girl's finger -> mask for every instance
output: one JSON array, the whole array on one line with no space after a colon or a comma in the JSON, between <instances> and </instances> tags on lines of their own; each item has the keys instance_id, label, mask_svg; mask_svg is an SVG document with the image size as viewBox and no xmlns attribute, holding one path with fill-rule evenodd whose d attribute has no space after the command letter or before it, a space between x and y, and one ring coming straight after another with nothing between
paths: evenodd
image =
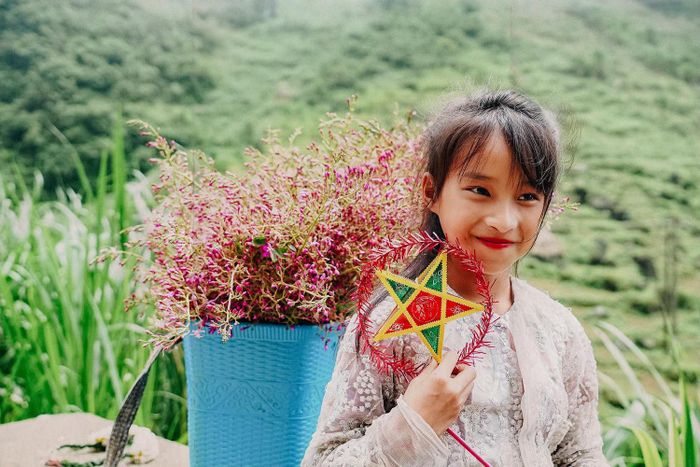
<instances>
[{"instance_id":1,"label":"girl's finger","mask_svg":"<svg viewBox=\"0 0 700 467\"><path fill-rule=\"evenodd\" d=\"M462 371L470 366L467 365L462 363L458 363L455 367L453 371L452 375L455 376L462 372Z\"/></svg>"},{"instance_id":2,"label":"girl's finger","mask_svg":"<svg viewBox=\"0 0 700 467\"><path fill-rule=\"evenodd\" d=\"M476 380L472 380L465 388L462 392L461 395L462 404L464 404L468 403L471 399L471 395L475 381Z\"/></svg>"},{"instance_id":3,"label":"girl's finger","mask_svg":"<svg viewBox=\"0 0 700 467\"><path fill-rule=\"evenodd\" d=\"M444 354L440 363L438 367L435 371L439 375L447 378L451 376L459 357L458 352L454 351L449 351Z\"/></svg>"},{"instance_id":4,"label":"girl's finger","mask_svg":"<svg viewBox=\"0 0 700 467\"><path fill-rule=\"evenodd\" d=\"M473 383L476 377L476 371L473 367L465 366L453 379L458 382L460 386L465 387Z\"/></svg>"},{"instance_id":5,"label":"girl's finger","mask_svg":"<svg viewBox=\"0 0 700 467\"><path fill-rule=\"evenodd\" d=\"M438 365L437 361L435 359L431 358L429 362L426 364L424 368L421 372L421 374L426 373L432 372Z\"/></svg>"}]
</instances>

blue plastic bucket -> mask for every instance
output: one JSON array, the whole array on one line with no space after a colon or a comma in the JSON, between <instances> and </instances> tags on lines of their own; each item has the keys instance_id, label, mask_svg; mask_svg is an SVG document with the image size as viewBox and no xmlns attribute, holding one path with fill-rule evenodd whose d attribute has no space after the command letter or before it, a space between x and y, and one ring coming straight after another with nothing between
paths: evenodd
<instances>
[{"instance_id":1,"label":"blue plastic bucket","mask_svg":"<svg viewBox=\"0 0 700 467\"><path fill-rule=\"evenodd\" d=\"M333 333L327 351L321 338L322 332L317 325L297 325L293 330L282 324L255 324L242 331L241 326L234 328L233 337L223 344L218 333L196 337L191 334L184 338L188 407L188 440L191 466L298 466L315 429L325 389L334 368L339 333Z\"/></svg>"}]
</instances>

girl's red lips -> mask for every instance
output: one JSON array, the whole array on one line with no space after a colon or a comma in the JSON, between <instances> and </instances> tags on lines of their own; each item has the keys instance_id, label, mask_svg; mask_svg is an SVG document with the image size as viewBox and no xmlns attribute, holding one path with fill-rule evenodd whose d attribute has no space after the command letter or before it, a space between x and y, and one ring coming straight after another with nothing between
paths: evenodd
<instances>
[{"instance_id":1,"label":"girl's red lips","mask_svg":"<svg viewBox=\"0 0 700 467\"><path fill-rule=\"evenodd\" d=\"M513 242L508 240L490 237L477 237L482 243L491 248L498 249L502 249L507 247L516 242Z\"/></svg>"}]
</instances>

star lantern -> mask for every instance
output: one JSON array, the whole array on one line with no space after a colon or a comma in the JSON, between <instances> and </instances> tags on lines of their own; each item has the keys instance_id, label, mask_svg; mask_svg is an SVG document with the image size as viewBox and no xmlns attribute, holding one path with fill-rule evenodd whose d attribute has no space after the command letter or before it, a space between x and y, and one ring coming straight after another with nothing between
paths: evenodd
<instances>
[{"instance_id":1,"label":"star lantern","mask_svg":"<svg viewBox=\"0 0 700 467\"><path fill-rule=\"evenodd\" d=\"M415 332L429 350L437 362L441 362L445 323L484 310L483 306L447 292L447 252L441 252L419 276L415 282L411 280L387 271L377 270L376 274L396 303L396 308L374 336L374 342L385 339Z\"/></svg>"}]
</instances>

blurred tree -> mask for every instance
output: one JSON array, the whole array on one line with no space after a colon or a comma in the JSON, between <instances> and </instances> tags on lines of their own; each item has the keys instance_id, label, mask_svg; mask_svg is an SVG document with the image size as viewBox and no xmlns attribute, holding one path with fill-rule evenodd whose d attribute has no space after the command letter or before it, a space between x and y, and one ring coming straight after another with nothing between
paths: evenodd
<instances>
[{"instance_id":1,"label":"blurred tree","mask_svg":"<svg viewBox=\"0 0 700 467\"><path fill-rule=\"evenodd\" d=\"M118 3L107 0L27 1L2 1L0 9L0 147L9 152L28 178L36 168L45 176L45 193L53 193L58 185L79 187L74 163L68 155L66 144L78 153L89 175L97 174L100 152L108 147L113 114L130 104L143 102L200 103L214 84L211 74L197 60L197 52L212 45L206 32L199 30L186 20L175 20L145 13L134 0ZM127 141L127 154L137 143L133 137ZM133 160L130 166L145 168L145 162Z\"/></svg>"},{"instance_id":2,"label":"blurred tree","mask_svg":"<svg viewBox=\"0 0 700 467\"><path fill-rule=\"evenodd\" d=\"M661 282L659 287L658 294L664 321L664 332L669 350L672 344L668 341L678 333L678 290L679 260L680 246L677 232L680 227L680 223L679 219L675 217L671 217L666 225L664 236L663 262Z\"/></svg>"},{"instance_id":3,"label":"blurred tree","mask_svg":"<svg viewBox=\"0 0 700 467\"><path fill-rule=\"evenodd\" d=\"M197 14L201 17L206 18L212 18L224 24L238 28L244 28L263 21L277 17L277 0L211 0L195 6Z\"/></svg>"}]
</instances>

